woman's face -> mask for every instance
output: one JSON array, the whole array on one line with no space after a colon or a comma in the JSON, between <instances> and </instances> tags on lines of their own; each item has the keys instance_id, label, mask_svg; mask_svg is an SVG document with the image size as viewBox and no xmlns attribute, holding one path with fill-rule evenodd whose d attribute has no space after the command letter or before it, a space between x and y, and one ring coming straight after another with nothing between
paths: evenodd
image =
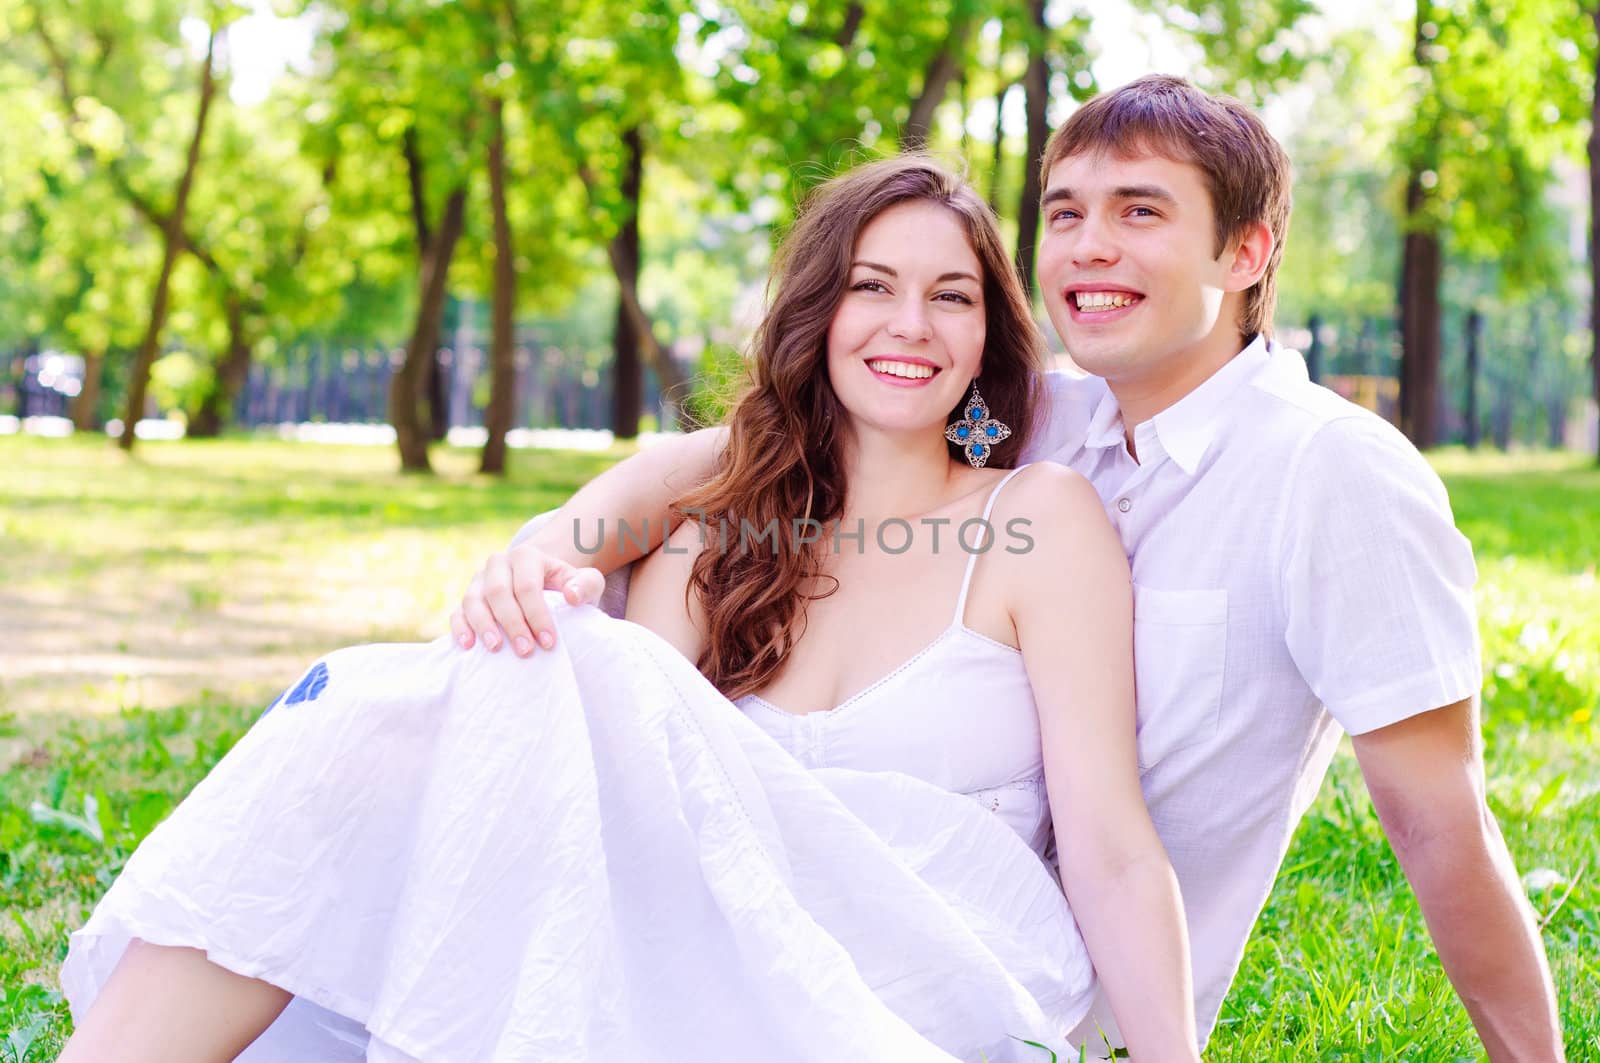
<instances>
[{"instance_id":1,"label":"woman's face","mask_svg":"<svg viewBox=\"0 0 1600 1063\"><path fill-rule=\"evenodd\" d=\"M949 412L962 401L973 378L979 373L987 326L982 266L957 216L947 208L925 201L910 201L885 209L864 227L857 238L845 290L827 333L827 368L832 386L854 425L894 432L936 431L942 435Z\"/></svg>"}]
</instances>

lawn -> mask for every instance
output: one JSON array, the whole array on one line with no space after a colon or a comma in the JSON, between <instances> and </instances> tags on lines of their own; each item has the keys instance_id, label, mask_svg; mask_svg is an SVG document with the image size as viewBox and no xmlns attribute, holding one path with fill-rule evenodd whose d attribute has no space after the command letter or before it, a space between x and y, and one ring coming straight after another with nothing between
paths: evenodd
<instances>
[{"instance_id":1,"label":"lawn","mask_svg":"<svg viewBox=\"0 0 1600 1063\"><path fill-rule=\"evenodd\" d=\"M69 1025L54 979L67 940L139 840L243 733L265 703L322 651L351 642L434 637L479 558L503 543L524 517L553 505L622 453L519 452L504 484L472 475L474 454L440 450L436 479L398 476L390 449L237 441L147 444L131 462L100 441L0 437L0 896L0 1063L52 1060ZM1569 455L1474 456L1452 451L1434 458L1480 561L1479 607L1486 656L1485 733L1491 803L1526 881L1555 969L1572 1060L1600 1060L1600 866L1600 765L1592 752L1600 725L1600 472ZM1481 1059L1464 1012L1433 957L1421 918L1382 836L1351 757L1343 754L1298 834L1251 944L1207 1056L1214 1061Z\"/></svg>"}]
</instances>

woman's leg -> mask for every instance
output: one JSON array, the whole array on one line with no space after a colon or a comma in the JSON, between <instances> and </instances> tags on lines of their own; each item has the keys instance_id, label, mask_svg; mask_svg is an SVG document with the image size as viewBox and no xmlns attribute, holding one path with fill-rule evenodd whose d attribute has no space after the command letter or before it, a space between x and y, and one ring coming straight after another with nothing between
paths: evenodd
<instances>
[{"instance_id":1,"label":"woman's leg","mask_svg":"<svg viewBox=\"0 0 1600 1063\"><path fill-rule=\"evenodd\" d=\"M207 1063L233 1060L273 1022L293 997L288 992L268 983L240 976L208 961L198 949L156 946L134 938L57 1063Z\"/></svg>"}]
</instances>

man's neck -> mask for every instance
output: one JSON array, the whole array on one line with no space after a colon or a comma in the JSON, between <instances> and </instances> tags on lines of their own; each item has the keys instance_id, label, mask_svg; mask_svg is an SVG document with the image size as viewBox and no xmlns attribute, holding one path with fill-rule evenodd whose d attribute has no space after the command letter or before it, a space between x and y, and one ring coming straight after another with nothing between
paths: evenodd
<instances>
[{"instance_id":1,"label":"man's neck","mask_svg":"<svg viewBox=\"0 0 1600 1063\"><path fill-rule=\"evenodd\" d=\"M1243 350L1248 341L1235 330L1220 330L1199 343L1164 360L1160 366L1138 376L1106 381L1118 403L1129 453L1138 461L1134 438L1137 427L1182 400L1202 385Z\"/></svg>"}]
</instances>

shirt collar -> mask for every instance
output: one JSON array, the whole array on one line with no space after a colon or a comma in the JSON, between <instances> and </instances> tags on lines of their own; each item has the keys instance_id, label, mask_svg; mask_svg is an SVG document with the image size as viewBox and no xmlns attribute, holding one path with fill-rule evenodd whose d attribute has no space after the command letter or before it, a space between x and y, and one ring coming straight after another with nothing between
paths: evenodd
<instances>
[{"instance_id":1,"label":"shirt collar","mask_svg":"<svg viewBox=\"0 0 1600 1063\"><path fill-rule=\"evenodd\" d=\"M1170 407L1155 415L1151 424L1163 450L1187 475L1193 475L1224 423L1227 400L1244 384L1254 377L1278 351L1277 345L1258 334L1252 342L1199 386ZM1124 444L1125 428L1120 407L1109 390L1102 398L1090 420L1085 446L1091 449L1106 449Z\"/></svg>"}]
</instances>

